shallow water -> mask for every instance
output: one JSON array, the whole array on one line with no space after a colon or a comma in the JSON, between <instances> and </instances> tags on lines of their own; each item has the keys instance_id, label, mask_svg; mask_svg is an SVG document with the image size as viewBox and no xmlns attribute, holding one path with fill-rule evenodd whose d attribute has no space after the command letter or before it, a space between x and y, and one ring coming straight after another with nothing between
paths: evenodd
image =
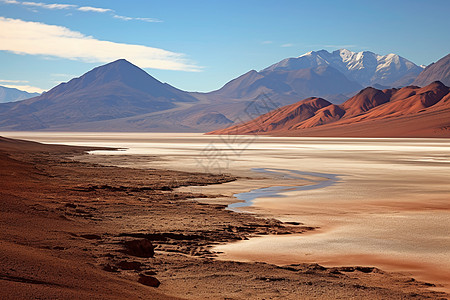
<instances>
[{"instance_id":1,"label":"shallow water","mask_svg":"<svg viewBox=\"0 0 450 300\"><path fill-rule=\"evenodd\" d=\"M284 197L284 193L292 191L303 191L324 188L332 185L338 182L338 176L334 174L328 174L312 172L304 172L292 170L267 168L253 168L252 171L262 173L279 176L283 176L284 178L295 179L299 179L307 182L305 185L299 185L273 186L254 189L248 192L234 194L234 197L241 201L233 203L228 205L227 208L234 211L242 211L242 208L252 206L255 199L273 197L277 198Z\"/></svg>"},{"instance_id":2,"label":"shallow water","mask_svg":"<svg viewBox=\"0 0 450 300\"><path fill-rule=\"evenodd\" d=\"M124 151L114 152L101 151L96 153L112 155L133 155L125 164L142 168L155 167L204 172L223 172L243 176L272 178L275 183L257 187L245 186L245 193L241 189L238 196L242 201L230 207L278 218L284 221L295 221L320 228L308 234L292 236L264 236L216 247L223 259L264 261L281 264L305 262L317 262L324 265L372 265L383 269L409 273L417 278L441 283L450 286L450 139L389 139L321 138L241 137L203 136L199 134L111 133L22 133L0 133L0 135L55 143L130 148ZM302 184L291 184L297 178ZM139 160L132 160L134 156L140 156Z\"/></svg>"}]
</instances>

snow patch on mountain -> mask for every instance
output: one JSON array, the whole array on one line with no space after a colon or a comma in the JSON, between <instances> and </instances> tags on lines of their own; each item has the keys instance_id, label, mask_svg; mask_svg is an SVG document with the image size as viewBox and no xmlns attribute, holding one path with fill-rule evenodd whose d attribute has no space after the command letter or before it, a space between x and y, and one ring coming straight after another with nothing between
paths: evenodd
<instances>
[{"instance_id":1,"label":"snow patch on mountain","mask_svg":"<svg viewBox=\"0 0 450 300\"><path fill-rule=\"evenodd\" d=\"M364 86L368 86L378 84L388 86L407 84L420 73L423 69L412 62L396 54L379 55L369 51L355 52L345 49L341 49L331 52L325 50L311 51L295 58L287 58L263 70L264 71L287 70L295 70L318 67L324 65L329 65L343 73L348 78L359 83Z\"/></svg>"}]
</instances>

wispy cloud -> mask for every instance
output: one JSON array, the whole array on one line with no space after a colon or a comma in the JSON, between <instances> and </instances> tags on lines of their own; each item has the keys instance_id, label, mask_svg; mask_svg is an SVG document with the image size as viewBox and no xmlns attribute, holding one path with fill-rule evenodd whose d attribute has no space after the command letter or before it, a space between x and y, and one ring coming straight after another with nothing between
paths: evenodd
<instances>
[{"instance_id":1,"label":"wispy cloud","mask_svg":"<svg viewBox=\"0 0 450 300\"><path fill-rule=\"evenodd\" d=\"M91 12L96 12L100 13L113 12L113 10L112 9L104 8L93 7L87 6L82 6L84 7L80 7L76 9L80 11Z\"/></svg>"},{"instance_id":2,"label":"wispy cloud","mask_svg":"<svg viewBox=\"0 0 450 300\"><path fill-rule=\"evenodd\" d=\"M60 10L65 9L76 8L77 6L78 5L66 4L58 4L56 3L52 4L48 4L40 2L22 2L14 1L14 4L19 4L27 6L40 7L48 9L55 9Z\"/></svg>"},{"instance_id":3,"label":"wispy cloud","mask_svg":"<svg viewBox=\"0 0 450 300\"><path fill-rule=\"evenodd\" d=\"M1 3L19 5L30 7L41 8L55 10L68 10L68 9L80 11L85 12L106 13L110 13L114 18L126 21L134 20L146 22L162 22L161 20L153 18L139 17L132 17L117 15L113 9L107 8L103 8L87 6L81 6L72 4L68 4L54 3L50 4L41 2L19 1L15 0L0 0Z\"/></svg>"},{"instance_id":4,"label":"wispy cloud","mask_svg":"<svg viewBox=\"0 0 450 300\"><path fill-rule=\"evenodd\" d=\"M113 15L114 18L124 20L124 21L137 20L147 22L153 23L154 22L162 22L161 20L152 18L140 18L130 17L118 15Z\"/></svg>"},{"instance_id":5,"label":"wispy cloud","mask_svg":"<svg viewBox=\"0 0 450 300\"><path fill-rule=\"evenodd\" d=\"M281 47L291 47L294 45L290 43L285 43L287 44L282 44Z\"/></svg>"},{"instance_id":6,"label":"wispy cloud","mask_svg":"<svg viewBox=\"0 0 450 300\"><path fill-rule=\"evenodd\" d=\"M87 36L79 32L73 31L65 27L45 24L44 23L23 21L24 20L0 17L0 50L11 52L18 54L39 55L50 57L56 57L89 62L110 62L117 59L124 58L134 63L143 68L151 68L169 70L196 71L201 71L200 67L188 61L183 54L173 52L158 48L155 48L142 45L119 43L97 39L91 36Z\"/></svg>"},{"instance_id":7,"label":"wispy cloud","mask_svg":"<svg viewBox=\"0 0 450 300\"><path fill-rule=\"evenodd\" d=\"M266 40L268 41L263 41L262 44L271 44L274 42L272 41Z\"/></svg>"}]
</instances>

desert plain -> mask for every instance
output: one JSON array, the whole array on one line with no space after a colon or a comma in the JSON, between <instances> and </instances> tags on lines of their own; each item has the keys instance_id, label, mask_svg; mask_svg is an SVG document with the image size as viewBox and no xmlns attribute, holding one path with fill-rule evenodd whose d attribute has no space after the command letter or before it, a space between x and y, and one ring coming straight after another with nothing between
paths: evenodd
<instances>
[{"instance_id":1,"label":"desert plain","mask_svg":"<svg viewBox=\"0 0 450 300\"><path fill-rule=\"evenodd\" d=\"M253 136L206 136L198 134L42 133L4 132L4 136L60 145L50 146L7 139L2 140L3 181L2 246L2 291L17 291L17 298L37 297L46 298L62 297L107 299L129 297L133 298L242 299L325 299L349 298L364 299L446 298L449 290L449 194L449 142L445 139L288 138Z\"/></svg>"}]
</instances>

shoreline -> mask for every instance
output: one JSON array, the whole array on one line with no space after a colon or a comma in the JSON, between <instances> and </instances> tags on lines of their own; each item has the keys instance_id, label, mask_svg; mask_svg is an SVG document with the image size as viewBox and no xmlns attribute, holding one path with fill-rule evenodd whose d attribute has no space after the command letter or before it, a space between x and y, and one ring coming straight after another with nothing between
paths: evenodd
<instances>
[{"instance_id":1,"label":"shoreline","mask_svg":"<svg viewBox=\"0 0 450 300\"><path fill-rule=\"evenodd\" d=\"M177 191L176 187L228 182L234 178L229 176L153 169L147 170L103 166L90 163L75 162L66 157L87 150L52 150L52 146L45 146L41 149L22 152L1 151L2 169L18 163L20 173L8 173L8 181L2 180L4 200L7 204L7 213L0 215L5 229L0 254L7 252L9 258L0 269L2 293L19 290L22 296L32 292L43 297L51 295L90 295L100 299L112 297L108 288L120 295L135 298L139 295L152 295L157 299L180 297L191 299L216 299L219 295L237 298L252 298L265 297L294 299L301 295L306 299L321 298L333 298L337 295L361 298L374 297L395 299L414 295L418 298L447 296L429 290L427 285L414 281L406 276L387 273L377 269L359 267L354 269L324 268L315 264L299 264L281 267L262 263L223 262L213 258L209 250L212 245L269 233L286 234L308 230L300 225L285 224L276 220L258 218L252 215L225 211L225 205L201 203L196 199L214 199L209 195ZM124 253L124 244L136 240L147 240L154 245L154 258L144 258ZM137 282L149 276L157 278L161 284L157 290ZM35 253L34 259L22 262L25 252ZM35 274L33 266L41 265L42 260L50 262ZM80 280L75 282L68 278L78 278L81 273L92 282ZM29 220L26 224L10 219L11 214L24 220ZM69 266L70 272L65 275L61 265ZM12 249L20 244L21 251L16 253ZM11 266L13 256L17 262ZM24 145L18 146L23 151Z\"/></svg>"},{"instance_id":2,"label":"shoreline","mask_svg":"<svg viewBox=\"0 0 450 300\"><path fill-rule=\"evenodd\" d=\"M307 190L320 188L338 183L340 181L339 176L345 175L328 174L312 172L303 172L294 170L267 168L259 168L250 170L256 175L260 173L276 176L265 181L261 178L257 178L247 177L243 178L237 177L236 181L203 187L199 187L201 191L207 194L213 194L221 191L221 186L228 185L228 190L239 189L240 185L246 187L237 193L230 193L227 198L232 197L236 200L229 200L219 199L217 202L214 198L196 199L202 203L213 204L222 204L228 206L225 209L240 213L251 214L259 218L279 218L276 216L256 211L243 210L243 208L251 206L251 202L256 198L263 197L271 197L286 190ZM316 261L288 258L282 263L276 259L260 259L262 256L255 255L255 257L250 259L240 258L240 255L230 256L232 258L223 258L222 255L221 245L227 245L237 243L247 243L246 239L242 241L233 241L214 246L213 250L220 249L217 259L227 261L251 262L256 263L267 263L282 266L293 263L313 264L317 263ZM322 231L320 227L313 227L303 223L295 221L283 221L287 224L300 224L305 225L308 230L299 234L279 235L272 235L275 239L279 237L293 238L296 236L301 237L307 235L313 235ZM285 185L275 185L275 188L281 188L273 190L273 186L268 186L263 182L272 181L280 177L284 180L295 180ZM334 269L339 268L353 268L356 266L350 262L341 266L340 264L324 264L328 268ZM427 284L436 291L449 292L448 288L442 287L438 287L434 288L434 284ZM256 239L261 237L271 239L271 234L267 235L260 235L248 237L251 239ZM176 190L183 191L192 190L193 187L181 187ZM395 268L391 268L389 273L403 273ZM251 199L244 200L238 196L244 195L244 198L249 195ZM371 267L381 271L377 266L371 265ZM425 276L424 280L433 280ZM105 155L100 161L109 157ZM299 175L309 177L309 178L298 177ZM294 185L296 179L299 185ZM141 155L135 155L137 159ZM380 268L385 270L386 266ZM279 184L284 183L282 180ZM253 197L256 193L257 197ZM410 274L409 276L415 276Z\"/></svg>"},{"instance_id":3,"label":"shoreline","mask_svg":"<svg viewBox=\"0 0 450 300\"><path fill-rule=\"evenodd\" d=\"M253 215L260 218L274 218L280 221L280 216L268 214L254 209L250 210L245 210L246 207L251 207L255 198L268 198L275 197L281 193L287 191L296 191L317 189L335 184L340 182L340 177L345 175L328 174L313 172L304 172L293 170L269 168L257 168L251 170L255 175L260 174L274 176L267 180L273 182L275 179L294 180L288 183L282 181L276 184L286 183L283 185L276 185L268 186L258 181L265 181L258 178L247 177L243 178L237 177L236 181L209 186L211 190L205 190L205 187L201 187L202 192L206 192L206 194L213 194L221 191L220 187L224 185L228 185L228 189L233 189L233 183L238 186L245 185L246 188L228 196L236 199L231 201L221 200L217 201L213 198L197 199L203 203L212 204L223 204L228 206L225 209L235 212ZM295 264L299 262L305 264L314 264L318 261L303 258L297 259L294 254L290 258L280 259L275 259L267 258L271 254L263 255L249 255L253 250L249 249L245 250L244 254L233 254L223 256L222 252L227 249L227 245L238 243L244 245L248 243L247 239L242 241L232 241L223 245L214 246L213 251L218 251L219 254L217 259L227 261L252 262L260 262L272 264L279 266L290 264ZM316 227L305 224L298 218L294 221L287 221L285 216L282 218L286 224L302 224L309 230L298 234L292 234L281 236L274 235L273 238L284 237L289 239L297 236L300 238L306 235L314 235L324 231L322 226ZM410 271L402 270L385 262L390 260L380 257L378 258L374 255L376 261L385 263L373 264L369 263L358 264L358 266L369 266L389 272L395 273L408 274ZM446 282L449 280L442 280L442 276L432 276L420 274L429 267L423 265L423 268L417 269L408 276L417 276L423 281L431 281ZM357 265L347 260L343 263L322 263L322 265L328 268L340 268L338 266L345 268L354 267ZM449 293L450 290L448 286L430 284L432 289L440 292ZM268 235L254 236L249 237L251 240L260 238L271 240L272 236ZM180 187L176 190L185 191L193 188ZM294 185L296 179L299 185ZM361 253L360 257L367 256ZM233 247L228 247L233 251ZM328 227L327 231L332 228ZM109 158L106 154L105 158ZM306 176L306 178L298 176Z\"/></svg>"},{"instance_id":4,"label":"shoreline","mask_svg":"<svg viewBox=\"0 0 450 300\"><path fill-rule=\"evenodd\" d=\"M240 211L239 208L252 206L254 200L258 198L277 197L282 197L282 192L309 190L318 189L333 185L340 181L338 175L310 172L304 172L285 169L263 168L255 168L250 171L266 174L281 176L285 178L300 180L309 181L309 184L297 185L273 185L268 187L252 189L250 191L241 193L234 194L233 196L240 201L235 203L229 204L227 208L234 211ZM299 177L298 175L307 176L305 177Z\"/></svg>"}]
</instances>

